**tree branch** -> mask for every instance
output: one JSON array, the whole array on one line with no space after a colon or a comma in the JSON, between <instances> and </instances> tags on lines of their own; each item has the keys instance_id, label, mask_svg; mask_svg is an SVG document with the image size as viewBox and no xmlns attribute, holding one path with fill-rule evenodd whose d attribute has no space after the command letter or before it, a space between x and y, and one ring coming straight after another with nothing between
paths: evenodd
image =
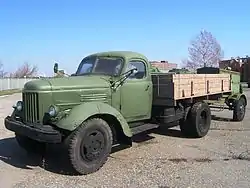
<instances>
[{"instance_id":1,"label":"tree branch","mask_svg":"<svg viewBox=\"0 0 250 188\"><path fill-rule=\"evenodd\" d=\"M11 77L17 78L32 77L36 76L38 69L38 67L37 66L33 66L33 67L29 64L28 63L24 63L24 65L23 65L17 69L14 73L11 74Z\"/></svg>"}]
</instances>

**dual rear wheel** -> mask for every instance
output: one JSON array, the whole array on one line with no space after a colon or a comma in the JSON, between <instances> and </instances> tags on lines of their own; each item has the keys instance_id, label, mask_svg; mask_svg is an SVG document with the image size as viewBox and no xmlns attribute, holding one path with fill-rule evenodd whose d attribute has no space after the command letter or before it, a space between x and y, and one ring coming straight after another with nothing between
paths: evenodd
<instances>
[{"instance_id":1,"label":"dual rear wheel","mask_svg":"<svg viewBox=\"0 0 250 188\"><path fill-rule=\"evenodd\" d=\"M200 138L206 136L210 128L211 120L211 112L210 108L208 104L203 102L197 102L191 107L187 114L187 116L185 119L181 120L180 125L181 132L182 132L184 136L189 137Z\"/></svg>"}]
</instances>

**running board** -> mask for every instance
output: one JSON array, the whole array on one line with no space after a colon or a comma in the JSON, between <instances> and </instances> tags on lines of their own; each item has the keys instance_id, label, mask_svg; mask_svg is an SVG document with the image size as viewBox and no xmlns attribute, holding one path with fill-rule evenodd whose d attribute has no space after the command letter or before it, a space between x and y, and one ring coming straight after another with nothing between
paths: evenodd
<instances>
[{"instance_id":1,"label":"running board","mask_svg":"<svg viewBox=\"0 0 250 188\"><path fill-rule=\"evenodd\" d=\"M132 134L135 135L149 130L154 129L159 127L159 125L157 124L144 124L131 128Z\"/></svg>"}]
</instances>

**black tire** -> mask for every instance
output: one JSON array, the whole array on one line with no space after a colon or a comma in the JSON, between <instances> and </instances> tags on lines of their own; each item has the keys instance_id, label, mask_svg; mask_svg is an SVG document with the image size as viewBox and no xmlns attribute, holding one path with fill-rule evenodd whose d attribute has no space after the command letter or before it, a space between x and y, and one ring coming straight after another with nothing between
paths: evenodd
<instances>
[{"instance_id":1,"label":"black tire","mask_svg":"<svg viewBox=\"0 0 250 188\"><path fill-rule=\"evenodd\" d=\"M234 103L233 116L233 120L236 121L241 121L243 120L245 116L246 106L246 102L244 98L242 96L239 100L235 100Z\"/></svg>"},{"instance_id":2,"label":"black tire","mask_svg":"<svg viewBox=\"0 0 250 188\"><path fill-rule=\"evenodd\" d=\"M15 138L19 146L25 150L27 151L25 152L36 154L42 154L44 153L46 148L46 144L44 143L39 142L35 140L33 140L25 136L19 135L20 134L15 134Z\"/></svg>"},{"instance_id":3,"label":"black tire","mask_svg":"<svg viewBox=\"0 0 250 188\"><path fill-rule=\"evenodd\" d=\"M180 123L180 129L184 136L189 137L200 138L206 136L210 128L211 122L211 112L210 108L208 104L203 102L196 102L189 111L187 116L186 120L182 120Z\"/></svg>"},{"instance_id":4,"label":"black tire","mask_svg":"<svg viewBox=\"0 0 250 188\"><path fill-rule=\"evenodd\" d=\"M94 118L86 121L81 124L74 132L69 135L69 139L67 139L67 146L69 161L74 170L78 173L84 175L92 173L98 171L106 162L110 153L112 148L113 138L112 131L110 127L107 122L102 119L98 118ZM92 134L92 140L90 137Z\"/></svg>"}]
</instances>

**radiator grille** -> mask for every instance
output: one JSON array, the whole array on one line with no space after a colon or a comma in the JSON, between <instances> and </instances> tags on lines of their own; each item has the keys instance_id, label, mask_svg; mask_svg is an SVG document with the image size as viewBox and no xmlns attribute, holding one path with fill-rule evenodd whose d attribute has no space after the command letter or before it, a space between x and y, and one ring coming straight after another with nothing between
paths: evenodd
<instances>
[{"instance_id":1,"label":"radiator grille","mask_svg":"<svg viewBox=\"0 0 250 188\"><path fill-rule=\"evenodd\" d=\"M39 116L38 99L38 95L37 93L33 93L27 92L28 93L23 93L24 110L24 117L26 122L30 122L30 123L39 121Z\"/></svg>"}]
</instances>

